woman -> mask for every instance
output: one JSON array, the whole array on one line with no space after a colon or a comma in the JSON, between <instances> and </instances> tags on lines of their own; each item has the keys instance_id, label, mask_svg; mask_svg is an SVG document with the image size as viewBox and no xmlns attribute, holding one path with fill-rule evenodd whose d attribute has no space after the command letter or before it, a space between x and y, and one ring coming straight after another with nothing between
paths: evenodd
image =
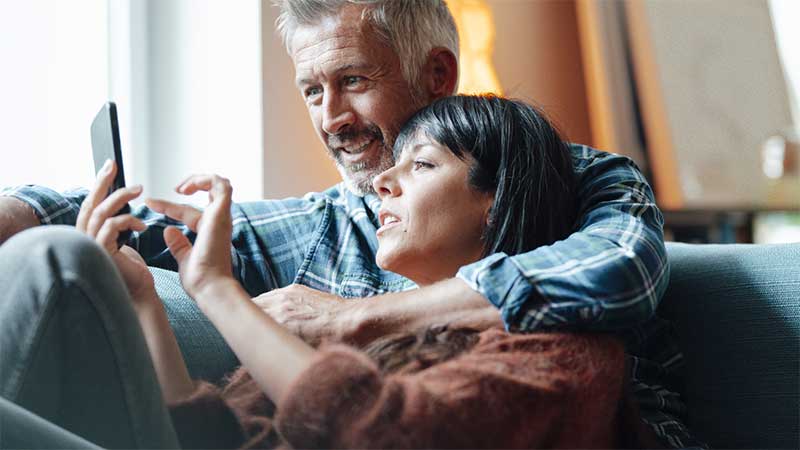
<instances>
[{"instance_id":1,"label":"woman","mask_svg":"<svg viewBox=\"0 0 800 450\"><path fill-rule=\"evenodd\" d=\"M366 447L458 447L483 448L652 446L625 395L623 347L609 336L564 334L512 335L497 329L479 331L442 327L376 340L362 352L343 345L323 345L318 351L284 329L256 306L232 275L229 252L231 188L226 179L208 175L191 176L176 188L182 195L208 190L210 203L201 216L186 224L198 234L193 245L175 228L165 230L165 240L179 265L182 284L225 338L243 364L221 392L211 384L190 380L145 264L131 248L116 249L116 234L125 229L142 230L144 225L130 216L105 218L141 192L136 188L121 190L104 199L115 168L102 172L79 217L78 228L91 235L111 254L130 291L161 388L182 447L272 447L283 443L297 448ZM454 276L458 268L493 252L520 253L568 236L574 212L571 154L554 129L529 105L496 97L461 96L442 99L416 114L404 127L395 144L396 165L374 179L374 188L382 200L377 261L382 268L402 274L421 286ZM179 214L174 203L150 200L148 206L171 217Z\"/></svg>"}]
</instances>

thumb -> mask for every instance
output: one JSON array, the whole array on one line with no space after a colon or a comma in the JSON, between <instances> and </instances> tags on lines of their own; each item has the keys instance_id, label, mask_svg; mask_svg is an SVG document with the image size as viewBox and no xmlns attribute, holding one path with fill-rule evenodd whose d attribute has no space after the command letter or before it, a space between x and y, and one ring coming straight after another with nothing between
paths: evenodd
<instances>
[{"instance_id":1,"label":"thumb","mask_svg":"<svg viewBox=\"0 0 800 450\"><path fill-rule=\"evenodd\" d=\"M192 245L186 236L182 234L178 228L174 227L168 227L164 229L164 240L173 256L177 261L179 266L182 266L188 257L192 249Z\"/></svg>"}]
</instances>

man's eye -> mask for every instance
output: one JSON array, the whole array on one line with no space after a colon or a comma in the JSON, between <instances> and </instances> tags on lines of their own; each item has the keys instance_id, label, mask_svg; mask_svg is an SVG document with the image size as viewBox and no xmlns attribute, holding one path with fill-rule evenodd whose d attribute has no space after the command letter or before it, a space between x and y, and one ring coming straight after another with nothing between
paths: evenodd
<instances>
[{"instance_id":1,"label":"man's eye","mask_svg":"<svg viewBox=\"0 0 800 450\"><path fill-rule=\"evenodd\" d=\"M321 88L317 87L310 87L305 90L305 95L307 98L316 95L320 94L322 92Z\"/></svg>"},{"instance_id":2,"label":"man's eye","mask_svg":"<svg viewBox=\"0 0 800 450\"><path fill-rule=\"evenodd\" d=\"M344 84L347 85L353 85L358 83L364 80L363 77L359 76L348 76L344 78Z\"/></svg>"}]
</instances>

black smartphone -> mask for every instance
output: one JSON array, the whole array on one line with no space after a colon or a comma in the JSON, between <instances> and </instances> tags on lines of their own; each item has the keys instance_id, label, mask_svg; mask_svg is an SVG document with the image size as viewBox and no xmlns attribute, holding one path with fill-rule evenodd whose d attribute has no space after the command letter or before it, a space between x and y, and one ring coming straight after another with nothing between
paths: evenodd
<instances>
[{"instance_id":1,"label":"black smartphone","mask_svg":"<svg viewBox=\"0 0 800 450\"><path fill-rule=\"evenodd\" d=\"M91 125L91 139L95 172L96 173L102 168L106 160L111 159L115 161L117 168L116 176L108 192L109 196L114 191L125 186L124 169L121 151L120 137L116 105L112 102L106 102L96 116ZM124 244L130 237L130 230L121 233L117 240L118 247ZM131 207L127 204L114 215L130 213Z\"/></svg>"}]
</instances>

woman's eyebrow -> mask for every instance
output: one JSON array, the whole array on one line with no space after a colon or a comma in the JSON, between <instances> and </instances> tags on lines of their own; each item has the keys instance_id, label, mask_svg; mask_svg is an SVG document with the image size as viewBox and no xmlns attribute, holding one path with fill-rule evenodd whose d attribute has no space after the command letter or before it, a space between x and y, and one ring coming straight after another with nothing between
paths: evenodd
<instances>
[{"instance_id":1,"label":"woman's eyebrow","mask_svg":"<svg viewBox=\"0 0 800 450\"><path fill-rule=\"evenodd\" d=\"M423 147L429 143L417 143L410 146L404 146L399 156L402 158L407 154L411 156L412 155L418 153L421 149Z\"/></svg>"},{"instance_id":2,"label":"woman's eyebrow","mask_svg":"<svg viewBox=\"0 0 800 450\"><path fill-rule=\"evenodd\" d=\"M413 145L412 145L410 149L408 150L412 153L418 153L422 147L426 145L426 143L418 143Z\"/></svg>"}]
</instances>

